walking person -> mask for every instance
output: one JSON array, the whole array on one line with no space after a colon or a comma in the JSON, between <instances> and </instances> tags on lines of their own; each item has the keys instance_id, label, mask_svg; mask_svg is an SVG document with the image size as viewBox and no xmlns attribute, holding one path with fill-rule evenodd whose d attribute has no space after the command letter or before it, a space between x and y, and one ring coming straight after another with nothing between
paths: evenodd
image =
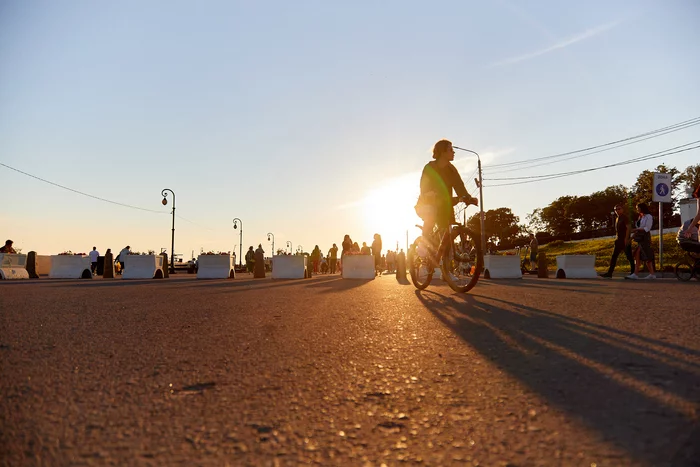
<instances>
[{"instance_id":1,"label":"walking person","mask_svg":"<svg viewBox=\"0 0 700 467\"><path fill-rule=\"evenodd\" d=\"M94 245L92 251L90 251L88 255L90 259L91 263L91 270L93 275L96 275L98 258L100 255L95 246Z\"/></svg>"},{"instance_id":2,"label":"walking person","mask_svg":"<svg viewBox=\"0 0 700 467\"><path fill-rule=\"evenodd\" d=\"M630 234L628 236L628 219L624 212L624 207L620 204L614 205L614 209L616 216L615 226L616 234L616 238L610 264L607 272L599 275L602 277L607 278L612 278L618 257L620 253L624 252L630 264L631 270L631 274L635 274L635 262L630 248L628 248L631 242Z\"/></svg>"},{"instance_id":3,"label":"walking person","mask_svg":"<svg viewBox=\"0 0 700 467\"><path fill-rule=\"evenodd\" d=\"M656 279L654 265L654 255L651 244L651 236L650 232L653 225L653 218L649 209L645 203L639 203L637 206L639 216L634 228L632 229L631 238L638 244L634 251L635 265L635 271L625 279L639 279L638 275L641 269L642 262L646 263L649 274L643 279Z\"/></svg>"}]
</instances>

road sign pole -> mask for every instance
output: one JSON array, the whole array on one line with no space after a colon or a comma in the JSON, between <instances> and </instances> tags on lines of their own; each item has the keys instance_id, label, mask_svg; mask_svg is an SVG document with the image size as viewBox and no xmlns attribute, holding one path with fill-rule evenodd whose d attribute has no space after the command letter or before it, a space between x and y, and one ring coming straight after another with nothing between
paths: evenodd
<instances>
[{"instance_id":1,"label":"road sign pole","mask_svg":"<svg viewBox=\"0 0 700 467\"><path fill-rule=\"evenodd\" d=\"M661 277L663 277L663 206L664 202L659 202L659 272Z\"/></svg>"}]
</instances>

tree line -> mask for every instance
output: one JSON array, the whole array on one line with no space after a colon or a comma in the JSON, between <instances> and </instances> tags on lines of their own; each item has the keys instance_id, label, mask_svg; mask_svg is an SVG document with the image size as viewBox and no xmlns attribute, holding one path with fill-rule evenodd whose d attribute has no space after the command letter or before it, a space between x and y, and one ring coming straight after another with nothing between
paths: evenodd
<instances>
[{"instance_id":1,"label":"tree line","mask_svg":"<svg viewBox=\"0 0 700 467\"><path fill-rule=\"evenodd\" d=\"M485 211L485 223L486 241L497 244L502 248L509 248L528 243L529 233L535 233L540 240L569 239L581 239L613 234L615 217L613 210L615 204L624 203L628 214L633 218L636 211L635 206L641 202L647 203L653 213L658 213L658 203L652 202L653 174L657 172L671 175L672 202L663 204L663 226L667 227L680 226L680 215L676 213L679 199L686 197L684 191L692 190L700 184L700 164L688 166L684 171L661 164L654 169L641 172L632 186L614 185L584 196L561 196L544 207L535 209L526 216L526 222L521 224L519 216L512 213L510 208L503 207ZM473 229L479 230L479 213L471 216L467 223Z\"/></svg>"}]
</instances>

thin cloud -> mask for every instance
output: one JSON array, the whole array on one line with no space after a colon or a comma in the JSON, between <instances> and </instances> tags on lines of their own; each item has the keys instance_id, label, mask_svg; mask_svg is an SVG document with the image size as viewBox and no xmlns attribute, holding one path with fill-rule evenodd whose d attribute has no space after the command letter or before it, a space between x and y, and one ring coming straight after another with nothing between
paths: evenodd
<instances>
[{"instance_id":1,"label":"thin cloud","mask_svg":"<svg viewBox=\"0 0 700 467\"><path fill-rule=\"evenodd\" d=\"M487 65L488 68L503 66L526 61L569 46L590 38L617 27L623 21L615 21L584 31L584 32L569 38L549 47L533 52L518 56L512 57Z\"/></svg>"}]
</instances>

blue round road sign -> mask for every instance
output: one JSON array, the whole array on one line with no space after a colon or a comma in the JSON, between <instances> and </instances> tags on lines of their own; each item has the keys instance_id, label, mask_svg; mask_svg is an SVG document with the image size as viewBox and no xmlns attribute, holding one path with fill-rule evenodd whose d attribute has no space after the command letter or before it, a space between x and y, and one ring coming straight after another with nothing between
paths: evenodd
<instances>
[{"instance_id":1,"label":"blue round road sign","mask_svg":"<svg viewBox=\"0 0 700 467\"><path fill-rule=\"evenodd\" d=\"M656 192L659 196L663 196L663 197L667 196L670 190L669 191L669 186L664 183L659 183L656 187Z\"/></svg>"}]
</instances>

